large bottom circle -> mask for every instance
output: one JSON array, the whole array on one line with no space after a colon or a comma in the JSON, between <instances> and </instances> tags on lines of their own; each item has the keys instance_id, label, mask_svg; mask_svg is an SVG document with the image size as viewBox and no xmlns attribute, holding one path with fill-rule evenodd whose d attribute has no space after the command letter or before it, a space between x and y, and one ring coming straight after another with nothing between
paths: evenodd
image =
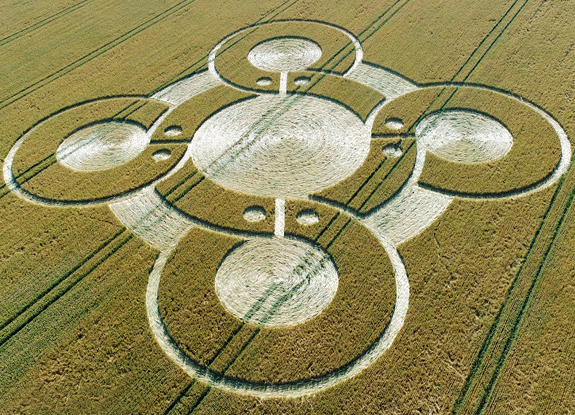
<instances>
[{"instance_id":1,"label":"large bottom circle","mask_svg":"<svg viewBox=\"0 0 575 415\"><path fill-rule=\"evenodd\" d=\"M330 256L320 247L298 240L283 238L263 238L250 240L240 245L229 253L218 269L215 280L215 289L219 299L228 311L244 321L265 326L286 326L301 323L317 315L327 307L335 295L338 287L338 273Z\"/></svg>"}]
</instances>

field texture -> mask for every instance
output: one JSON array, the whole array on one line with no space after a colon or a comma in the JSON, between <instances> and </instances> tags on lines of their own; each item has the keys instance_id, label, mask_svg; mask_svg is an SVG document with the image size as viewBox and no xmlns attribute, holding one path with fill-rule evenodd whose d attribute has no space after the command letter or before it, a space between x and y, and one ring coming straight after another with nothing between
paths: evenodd
<instances>
[{"instance_id":1,"label":"field texture","mask_svg":"<svg viewBox=\"0 0 575 415\"><path fill-rule=\"evenodd\" d=\"M575 177L571 146L575 144L575 2L535 0L392 0L358 1L267 0L258 2L191 0L67 0L27 2L0 0L0 355L0 414L575 414Z\"/></svg>"}]
</instances>

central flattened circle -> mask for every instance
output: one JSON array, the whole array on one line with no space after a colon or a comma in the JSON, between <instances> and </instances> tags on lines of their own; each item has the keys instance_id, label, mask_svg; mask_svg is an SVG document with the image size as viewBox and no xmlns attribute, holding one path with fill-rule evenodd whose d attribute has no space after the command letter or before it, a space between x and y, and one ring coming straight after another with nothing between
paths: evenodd
<instances>
[{"instance_id":1,"label":"central flattened circle","mask_svg":"<svg viewBox=\"0 0 575 415\"><path fill-rule=\"evenodd\" d=\"M267 40L259 44L252 48L248 55L248 59L253 66L267 71L278 72L300 71L305 69L321 58L322 50L318 44L308 39L293 37L281 37Z\"/></svg>"},{"instance_id":2,"label":"central flattened circle","mask_svg":"<svg viewBox=\"0 0 575 415\"><path fill-rule=\"evenodd\" d=\"M265 196L289 198L304 198L313 193L342 181L362 165L370 150L371 130L355 114L344 107L331 101L311 96L297 95L263 95L228 107L211 116L197 131L191 143L191 156L196 166L209 178L223 187L243 193Z\"/></svg>"},{"instance_id":3,"label":"central flattened circle","mask_svg":"<svg viewBox=\"0 0 575 415\"><path fill-rule=\"evenodd\" d=\"M302 241L284 238L253 239L242 244L229 253L218 269L215 280L215 289L219 299L229 312L244 321L264 326L287 326L301 323L319 314L331 301L336 293L339 279L336 268L330 256L320 248Z\"/></svg>"}]
</instances>

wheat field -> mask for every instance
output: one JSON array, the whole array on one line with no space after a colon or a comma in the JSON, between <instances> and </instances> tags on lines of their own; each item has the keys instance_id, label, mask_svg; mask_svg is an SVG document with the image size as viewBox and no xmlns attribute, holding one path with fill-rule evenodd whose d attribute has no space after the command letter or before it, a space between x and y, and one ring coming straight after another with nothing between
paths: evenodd
<instances>
[{"instance_id":1,"label":"wheat field","mask_svg":"<svg viewBox=\"0 0 575 415\"><path fill-rule=\"evenodd\" d=\"M437 0L315 1L309 0L223 1L0 0L0 346L0 414L575 414L575 250L575 173L572 162L575 128L575 2L552 0Z\"/></svg>"}]
</instances>

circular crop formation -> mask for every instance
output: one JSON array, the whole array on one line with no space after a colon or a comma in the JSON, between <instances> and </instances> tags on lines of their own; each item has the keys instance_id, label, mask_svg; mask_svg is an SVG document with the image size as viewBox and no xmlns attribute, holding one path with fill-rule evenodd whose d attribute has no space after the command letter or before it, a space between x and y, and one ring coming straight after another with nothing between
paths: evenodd
<instances>
[{"instance_id":1,"label":"circular crop formation","mask_svg":"<svg viewBox=\"0 0 575 415\"><path fill-rule=\"evenodd\" d=\"M150 276L145 305L154 335L167 354L191 375L225 389L263 396L281 396L310 393L335 384L364 370L388 349L401 328L407 312L409 288L403 264L397 250L374 224L384 217L368 217L391 199L396 211L411 212L402 202L434 203L431 196L410 196L418 182L440 192L482 195L494 184L502 195L547 179L561 158L562 145L543 139L558 131L543 113L504 94L472 87L435 87L411 89L383 105L385 98L379 89L370 97L369 79L361 84L345 77L361 61L361 45L349 32L326 24L300 21L278 21L243 29L223 40L210 54L210 71L221 80L175 106L145 98L104 99L70 108L37 125L18 142L7 157L8 186L34 201L57 204L114 201L146 186L152 201L138 208L139 219L132 224L142 236L176 228L169 241L162 241L161 252ZM513 182L519 162L536 156L542 147L550 154L542 169L532 168L529 180ZM431 108L443 91L454 92L438 111ZM333 67L325 66L351 43L354 52L337 60ZM156 181L170 171L171 179L154 188Z\"/></svg>"},{"instance_id":2,"label":"circular crop formation","mask_svg":"<svg viewBox=\"0 0 575 415\"><path fill-rule=\"evenodd\" d=\"M153 182L171 170L185 154L187 148L186 144L164 143L151 143L148 131L168 105L145 98L124 98L120 97L93 101L67 109L38 124L19 140L8 155L5 170L8 174L7 181L13 190L36 203L53 204L68 204L101 203L128 194ZM123 118L120 114L128 108L137 107L145 109L143 117L136 110Z\"/></svg>"},{"instance_id":3,"label":"circular crop formation","mask_svg":"<svg viewBox=\"0 0 575 415\"><path fill-rule=\"evenodd\" d=\"M357 116L334 102L311 96L262 96L224 108L208 119L197 131L191 144L191 154L196 167L210 179L221 186L241 193L288 198L305 198L310 194L341 181L354 172L364 161L370 149L370 130Z\"/></svg>"},{"instance_id":4,"label":"circular crop formation","mask_svg":"<svg viewBox=\"0 0 575 415\"><path fill-rule=\"evenodd\" d=\"M99 123L81 128L70 135L61 143L56 152L56 159L64 166L77 171L93 171L110 169L130 161L141 153L149 143L149 139L144 128L139 124L117 121Z\"/></svg>"},{"instance_id":5,"label":"circular crop formation","mask_svg":"<svg viewBox=\"0 0 575 415\"><path fill-rule=\"evenodd\" d=\"M507 128L497 120L477 112L458 110L452 110L430 114L418 123L416 129L416 135L420 143L424 145L427 150L442 158L459 163L482 163L496 160L505 156L513 146L513 137Z\"/></svg>"},{"instance_id":6,"label":"circular crop formation","mask_svg":"<svg viewBox=\"0 0 575 415\"><path fill-rule=\"evenodd\" d=\"M306 69L317 61L322 56L322 50L318 44L308 39L293 37L284 37L267 40L255 46L248 54L248 60L257 68L274 72L302 71Z\"/></svg>"},{"instance_id":7,"label":"circular crop formation","mask_svg":"<svg viewBox=\"0 0 575 415\"><path fill-rule=\"evenodd\" d=\"M320 223L302 225L313 233L314 226L328 232L315 243L300 237L265 237L245 239L196 228L184 237L165 262L165 266L155 269L150 282L152 290L148 298L157 298L157 305L148 307L149 312L161 311L162 330L173 342L167 352L183 359L196 376L202 373L219 379L223 375L249 388L254 384L264 383L282 389L284 383L306 383L308 378L320 376L328 377L347 366L359 371L387 348L388 337L396 335L396 330L386 330L391 321L396 301L396 280L402 281L396 258L391 262L387 251L369 231L355 220L342 218L331 225L320 218ZM311 215L310 209L303 209L304 215ZM294 230L286 227L287 235ZM402 296L400 309L406 300ZM161 321L152 315L151 321Z\"/></svg>"},{"instance_id":8,"label":"circular crop formation","mask_svg":"<svg viewBox=\"0 0 575 415\"><path fill-rule=\"evenodd\" d=\"M277 92L280 85L280 73L305 70L318 71L326 69L332 74L345 75L360 63L363 52L360 42L350 33L338 27L324 23L299 20L269 22L240 30L222 40L211 52L209 58L210 71L227 83L246 90L261 92ZM305 77L301 77L292 84L287 86L288 90L304 85L310 81ZM351 44L354 53L348 53L335 60L331 58L339 54Z\"/></svg>"},{"instance_id":9,"label":"circular crop formation","mask_svg":"<svg viewBox=\"0 0 575 415\"><path fill-rule=\"evenodd\" d=\"M338 283L338 273L332 260L325 251L307 242L285 238L267 238L250 240L240 245L228 254L218 269L215 279L215 289L219 299L229 312L244 321L265 326L287 326L302 323L317 315L325 309L336 294Z\"/></svg>"}]
</instances>

